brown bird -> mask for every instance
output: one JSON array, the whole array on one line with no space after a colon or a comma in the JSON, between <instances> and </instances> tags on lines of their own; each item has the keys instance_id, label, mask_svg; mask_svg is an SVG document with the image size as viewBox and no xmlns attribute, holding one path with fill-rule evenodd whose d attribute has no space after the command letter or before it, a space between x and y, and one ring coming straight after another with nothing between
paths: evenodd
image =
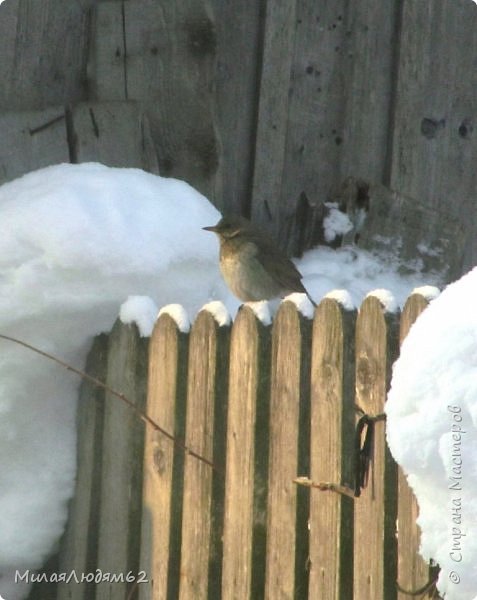
<instances>
[{"instance_id":1,"label":"brown bird","mask_svg":"<svg viewBox=\"0 0 477 600\"><path fill-rule=\"evenodd\" d=\"M220 269L224 280L235 296L245 302L253 302L285 296L294 292L304 293L315 307L316 305L301 282L302 276L294 264L280 249L270 235L242 217L234 216L224 216L216 225L202 228L217 234L220 242Z\"/></svg>"}]
</instances>

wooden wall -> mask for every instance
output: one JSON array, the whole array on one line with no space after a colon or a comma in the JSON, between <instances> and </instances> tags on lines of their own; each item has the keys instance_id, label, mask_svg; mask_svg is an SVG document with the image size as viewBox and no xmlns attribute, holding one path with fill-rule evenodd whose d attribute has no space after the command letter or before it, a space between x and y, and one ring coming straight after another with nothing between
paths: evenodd
<instances>
[{"instance_id":1,"label":"wooden wall","mask_svg":"<svg viewBox=\"0 0 477 600\"><path fill-rule=\"evenodd\" d=\"M291 255L322 239L323 202L335 198L347 176L382 185L436 213L434 236L443 223L454 223L453 235L464 249L464 258L449 247L459 271L477 260L477 92L477 7L472 0L196 0L8 0L0 6L0 131L3 143L0 152L0 181L7 181L27 171L56 162L99 160L112 166L134 166L187 180L223 210L245 214L269 228Z\"/></svg>"}]
</instances>

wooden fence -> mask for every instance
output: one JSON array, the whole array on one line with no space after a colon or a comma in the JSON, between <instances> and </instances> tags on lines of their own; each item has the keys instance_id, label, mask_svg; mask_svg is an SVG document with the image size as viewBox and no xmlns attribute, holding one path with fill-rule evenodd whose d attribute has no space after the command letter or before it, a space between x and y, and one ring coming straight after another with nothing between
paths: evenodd
<instances>
[{"instance_id":1,"label":"wooden fence","mask_svg":"<svg viewBox=\"0 0 477 600\"><path fill-rule=\"evenodd\" d=\"M418 555L417 504L386 446L384 421L376 422L373 454L368 483L359 498L296 484L296 476L307 476L313 483L330 483L355 488L355 426L361 410L372 416L382 413L393 364L401 341L427 302L421 295L411 295L400 315L386 313L377 298L368 297L357 311L345 311L335 300L324 299L317 308L313 321L303 317L289 301L282 304L270 328L260 323L250 308L242 306L232 326L219 326L210 313L201 311L188 334L180 332L170 316L162 314L149 341L149 368L146 400L147 340L140 338L136 327L117 323L110 335L97 337L88 360L88 371L123 393L160 426L189 448L189 453L152 427L144 426L133 410L103 391L84 382L80 393L77 489L61 551L59 571L89 574L88 581L58 585L57 600L127 599L156 600L240 599L381 600L408 598L397 587L410 591L420 588L430 579L430 568ZM143 583L101 581L110 576L138 575L148 581ZM196 458L194 452L206 458L214 467Z\"/></svg>"}]
</instances>

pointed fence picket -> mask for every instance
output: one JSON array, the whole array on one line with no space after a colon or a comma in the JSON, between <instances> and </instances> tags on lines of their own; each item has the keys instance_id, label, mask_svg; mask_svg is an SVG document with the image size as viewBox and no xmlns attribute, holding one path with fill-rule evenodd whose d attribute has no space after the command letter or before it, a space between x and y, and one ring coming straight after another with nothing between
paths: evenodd
<instances>
[{"instance_id":1,"label":"pointed fence picket","mask_svg":"<svg viewBox=\"0 0 477 600\"><path fill-rule=\"evenodd\" d=\"M103 578L110 571L138 570L141 581L107 582L85 586L61 584L57 599L96 600L105 597L115 600L285 599L360 600L405 598L405 593L422 587L430 579L431 569L418 555L417 503L386 445L384 420L374 421L374 444L367 486L354 498L356 460L355 425L363 412L374 418L383 412L393 362L398 354L398 344L428 302L416 293L409 298L401 315L386 312L377 297L368 297L357 311L345 310L336 300L324 299L315 310L313 321L302 316L291 302L282 303L271 325L264 325L247 305L240 309L233 324L220 326L209 312L200 311L189 333L182 333L168 314L159 317L149 342L148 369L145 348L136 327L116 324L108 342L106 359L104 338L94 346L88 361L90 370L133 398L139 408L143 405L144 381L148 376L146 413L161 428L176 438L176 443L154 427L144 426L124 405L107 394L103 410L98 411L104 398L89 386L83 386L81 395L77 491L61 553L63 569L98 569ZM311 487L322 482L347 493Z\"/></svg>"}]
</instances>

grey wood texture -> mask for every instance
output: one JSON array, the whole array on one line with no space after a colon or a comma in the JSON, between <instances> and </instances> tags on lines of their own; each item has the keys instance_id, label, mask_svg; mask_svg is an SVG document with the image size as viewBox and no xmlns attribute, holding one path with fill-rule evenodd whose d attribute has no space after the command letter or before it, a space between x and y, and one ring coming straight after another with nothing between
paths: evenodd
<instances>
[{"instance_id":1,"label":"grey wood texture","mask_svg":"<svg viewBox=\"0 0 477 600\"><path fill-rule=\"evenodd\" d=\"M309 473L309 397L310 389L309 378L310 362L311 322L297 312L296 308L291 302L285 302L280 307L275 317L272 330L270 404L270 432L268 478L268 505L265 598L270 599L307 597L308 584L307 570L303 567L308 559L308 496L307 491L293 483L298 473Z\"/></svg>"},{"instance_id":2,"label":"grey wood texture","mask_svg":"<svg viewBox=\"0 0 477 600\"><path fill-rule=\"evenodd\" d=\"M117 582L105 581L95 585L96 600L126 597L135 583L125 579L129 573L136 577L139 571L140 538L141 524L144 439L144 424L129 406L107 393L105 398L102 450L101 493L99 503L99 517L97 566L101 572L122 575L125 580ZM111 332L106 381L108 386L122 393L140 410L144 410L145 406L147 368L147 339L140 337L136 326L122 325L118 320Z\"/></svg>"},{"instance_id":3,"label":"grey wood texture","mask_svg":"<svg viewBox=\"0 0 477 600\"><path fill-rule=\"evenodd\" d=\"M30 171L54 164L70 161L69 149L66 137L65 115L63 107L59 106L36 111L14 112L0 112L0 138L2 142L0 149L0 183L12 180Z\"/></svg>"},{"instance_id":4,"label":"grey wood texture","mask_svg":"<svg viewBox=\"0 0 477 600\"><path fill-rule=\"evenodd\" d=\"M354 488L353 456L353 447L355 420L354 391L354 337L356 312L345 311L335 300L324 299L317 308L314 316L311 374L311 422L310 477L314 482L329 482ZM353 598L353 516L354 504L351 498L335 493L312 490L310 502L310 597L319 600Z\"/></svg>"},{"instance_id":5,"label":"grey wood texture","mask_svg":"<svg viewBox=\"0 0 477 600\"><path fill-rule=\"evenodd\" d=\"M429 566L419 554L420 542L420 529L417 523L419 512L418 503L409 485L402 469L398 467L398 581L400 588L406 592L419 589L426 585L431 579ZM408 299L403 309L400 321L400 343L402 344L412 325L429 303L424 297L418 294L412 294ZM405 600L409 597L409 593L398 591L398 600Z\"/></svg>"},{"instance_id":6,"label":"grey wood texture","mask_svg":"<svg viewBox=\"0 0 477 600\"><path fill-rule=\"evenodd\" d=\"M77 452L78 460L75 495L70 504L68 524L60 546L59 572L69 573L74 569L79 578L84 574L93 573L97 565L97 538L99 526L99 506L102 465L102 440L103 436L105 391L84 380L80 389L77 418L78 430ZM95 338L87 360L85 371L90 375L102 381L106 380L107 363L108 337L103 334ZM87 600L95 597L95 582L82 581L77 583L73 580L69 583L59 583L57 600Z\"/></svg>"},{"instance_id":7,"label":"grey wood texture","mask_svg":"<svg viewBox=\"0 0 477 600\"><path fill-rule=\"evenodd\" d=\"M147 427L145 435L143 497L143 507L141 535L140 569L146 573L148 581L139 586L139 600L164 600L178 595L180 558L184 456L182 450L175 448L172 441L159 432ZM188 336L180 332L170 315L162 315L156 323L150 340L147 403L147 414L168 433L180 439L184 438L187 382L187 348Z\"/></svg>"},{"instance_id":8,"label":"grey wood texture","mask_svg":"<svg viewBox=\"0 0 477 600\"><path fill-rule=\"evenodd\" d=\"M113 143L88 143L76 157L69 137L70 161L100 159L106 164L137 166L184 179L208 196L221 210L248 215L272 232L288 254L297 254L322 241L323 204L349 175L366 180L371 185L382 184L440 213L431 227L445 227L446 213L463 223L464 270L477 260L476 142L475 127L476 104L477 6L469 0L371 0L326 2L271 0L266 3L243 0L239 5L231 0L183 0L176 2L147 0L107 1L81 0L9 0L0 6L0 75L4 84L0 93L0 109L11 112L64 105L72 114L78 102L138 101L138 111L149 123L151 144L145 158L135 145L126 143L136 117L126 112L103 121ZM0 166L2 180L58 160L58 140L16 161L17 169Z\"/></svg>"},{"instance_id":9,"label":"grey wood texture","mask_svg":"<svg viewBox=\"0 0 477 600\"><path fill-rule=\"evenodd\" d=\"M213 179L218 168L219 150L213 115L214 108L213 75L216 56L216 33L207 6L201 2L191 1L172 3L168 1L135 0L124 3L124 22L126 57L126 89L128 98L143 101L149 116L154 139L160 142L157 147L161 174L181 178L194 184L204 194L211 195Z\"/></svg>"},{"instance_id":10,"label":"grey wood texture","mask_svg":"<svg viewBox=\"0 0 477 600\"><path fill-rule=\"evenodd\" d=\"M0 79L2 83L0 90L0 110L33 110L42 109L48 106L76 102L86 96L85 75L87 42L89 33L89 8L94 4L94 0L40 0L8 0L0 5Z\"/></svg>"},{"instance_id":11,"label":"grey wood texture","mask_svg":"<svg viewBox=\"0 0 477 600\"><path fill-rule=\"evenodd\" d=\"M180 576L179 600L191 600L198 598L218 597L222 551L222 535L223 491L225 436L224 397L226 393L228 364L225 359L228 353L229 327L219 327L212 314L207 311L201 311L194 322L189 339L189 355L185 442L188 447L215 464L215 470L192 455L185 456L184 476ZM214 481L223 485L214 485Z\"/></svg>"},{"instance_id":12,"label":"grey wood texture","mask_svg":"<svg viewBox=\"0 0 477 600\"><path fill-rule=\"evenodd\" d=\"M423 2L419 0L407 0L403 5L402 25L400 40L398 77L395 98L395 114L393 126L393 145L390 187L433 208L441 209L460 219L464 226L466 238L466 267L477 262L477 171L475 167L477 159L476 117L477 113L477 4L464 0L440 0L436 2Z\"/></svg>"},{"instance_id":13,"label":"grey wood texture","mask_svg":"<svg viewBox=\"0 0 477 600\"><path fill-rule=\"evenodd\" d=\"M384 420L375 424L373 449L370 470L367 485L355 503L354 518L354 577L353 600L368 600L372 598L379 598L383 600L392 600L396 599L397 559L396 520L397 516L397 468L386 444ZM397 357L398 347L397 316L385 312L378 299L374 297L367 297L361 305L356 322L355 350L356 354L356 403L363 413L373 417L382 414L390 381L392 364Z\"/></svg>"},{"instance_id":14,"label":"grey wood texture","mask_svg":"<svg viewBox=\"0 0 477 600\"><path fill-rule=\"evenodd\" d=\"M228 405L224 522L223 541L222 597L226 600L251 597L262 598L264 593L265 548L266 538L266 508L267 488L266 473L268 458L268 408L269 358L267 349L269 332L258 320L250 308L244 306L239 312L233 324L231 336Z\"/></svg>"},{"instance_id":15,"label":"grey wood texture","mask_svg":"<svg viewBox=\"0 0 477 600\"><path fill-rule=\"evenodd\" d=\"M114 167L129 167L141 168L149 172L158 173L158 167L156 155L152 143L148 119L142 112L140 107L134 102L106 102L96 103L80 103L74 109L70 118L70 135L72 152L74 162L96 161Z\"/></svg>"},{"instance_id":16,"label":"grey wood texture","mask_svg":"<svg viewBox=\"0 0 477 600\"><path fill-rule=\"evenodd\" d=\"M431 208L426 204L380 185L372 185L368 191L369 211L363 225L359 228L357 245L385 256L398 258L411 266L419 262L424 273L443 272L446 282L458 278L462 270L465 248L465 227L461 220L444 206Z\"/></svg>"}]
</instances>

